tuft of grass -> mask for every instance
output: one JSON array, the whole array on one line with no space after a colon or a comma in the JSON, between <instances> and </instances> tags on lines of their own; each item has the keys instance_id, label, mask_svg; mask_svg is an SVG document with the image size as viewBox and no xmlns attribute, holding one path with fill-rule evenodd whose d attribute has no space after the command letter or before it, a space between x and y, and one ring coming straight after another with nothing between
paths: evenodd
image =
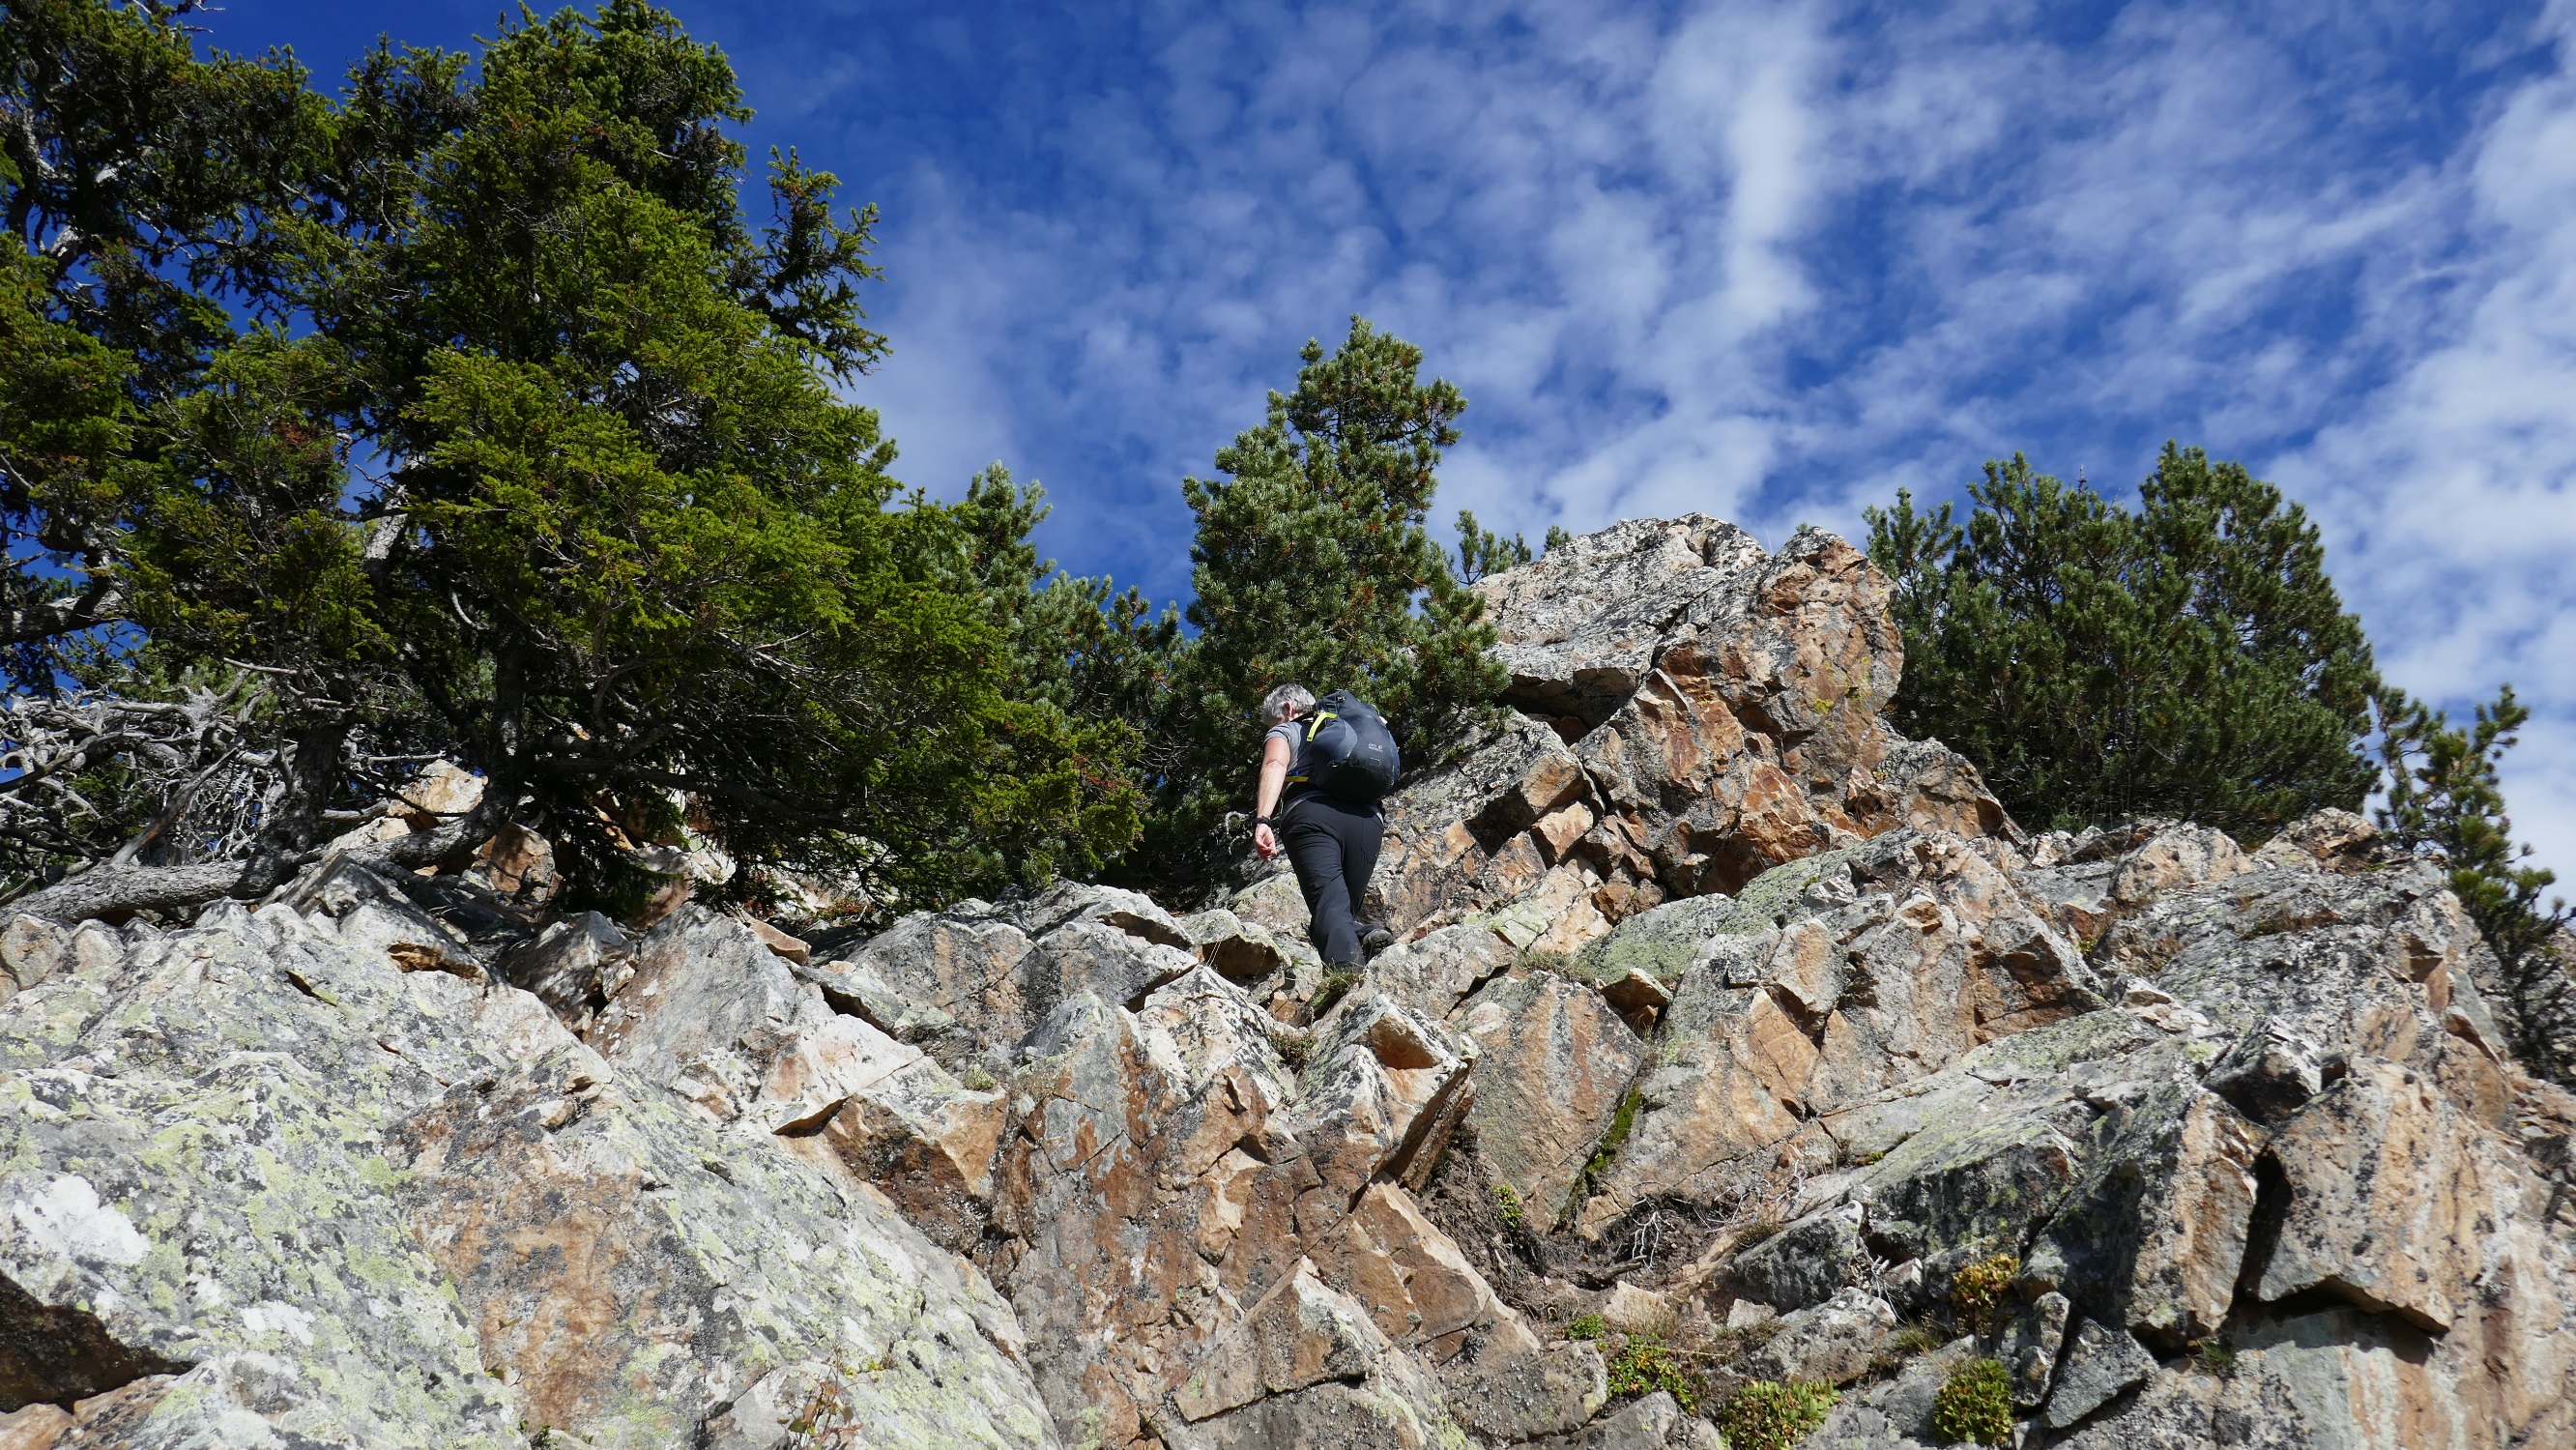
<instances>
[{"instance_id":1,"label":"tuft of grass","mask_svg":"<svg viewBox=\"0 0 2576 1450\"><path fill-rule=\"evenodd\" d=\"M1293 1071L1302 1069L1310 1057L1313 1049L1312 1037L1303 1031L1291 1030L1275 1030L1270 1035L1271 1045L1284 1064Z\"/></svg>"},{"instance_id":2,"label":"tuft of grass","mask_svg":"<svg viewBox=\"0 0 2576 1450\"><path fill-rule=\"evenodd\" d=\"M2005 1366L1998 1360L1983 1358L1969 1361L1953 1371L1934 1399L1932 1427L1945 1441L1998 1445L2009 1443L2012 1431L2011 1383Z\"/></svg>"},{"instance_id":3,"label":"tuft of grass","mask_svg":"<svg viewBox=\"0 0 2576 1450\"><path fill-rule=\"evenodd\" d=\"M1717 1426L1730 1450L1787 1450L1822 1425L1840 1397L1831 1385L1821 1382L1782 1382L1759 1380L1740 1386L1721 1403L1715 1416Z\"/></svg>"},{"instance_id":4,"label":"tuft of grass","mask_svg":"<svg viewBox=\"0 0 2576 1450\"><path fill-rule=\"evenodd\" d=\"M1561 977L1573 976L1576 961L1566 953L1557 950L1533 948L1522 953L1516 960L1516 967L1531 971L1545 971Z\"/></svg>"},{"instance_id":5,"label":"tuft of grass","mask_svg":"<svg viewBox=\"0 0 2576 1450\"><path fill-rule=\"evenodd\" d=\"M1909 1362L1940 1347L1945 1341L1944 1336L1934 1327L1918 1320L1906 1323L1889 1336L1871 1356L1870 1368L1873 1373L1884 1375L1898 1371Z\"/></svg>"},{"instance_id":6,"label":"tuft of grass","mask_svg":"<svg viewBox=\"0 0 2576 1450\"><path fill-rule=\"evenodd\" d=\"M2017 1258L2009 1253L1999 1253L1963 1267L1954 1277L1950 1295L1951 1305L1962 1326L1981 1334L1989 1331L2003 1306L2006 1295L2020 1268Z\"/></svg>"},{"instance_id":7,"label":"tuft of grass","mask_svg":"<svg viewBox=\"0 0 2576 1450\"><path fill-rule=\"evenodd\" d=\"M1590 1197L1633 1131L1636 1116L1642 1106L1642 1091L1633 1085L1622 1097L1603 1142L1577 1177L1567 1202L1569 1214Z\"/></svg>"},{"instance_id":8,"label":"tuft of grass","mask_svg":"<svg viewBox=\"0 0 2576 1450\"><path fill-rule=\"evenodd\" d=\"M2238 1366L2237 1356L2232 1347L2220 1340L2203 1340L2193 1349L2192 1360L2196 1368L2217 1378L2225 1379L2233 1376Z\"/></svg>"},{"instance_id":9,"label":"tuft of grass","mask_svg":"<svg viewBox=\"0 0 2576 1450\"><path fill-rule=\"evenodd\" d=\"M1360 983L1361 975L1357 972L1328 970L1321 978L1315 995L1308 1005L1306 1016L1309 1022L1319 1021L1327 1012Z\"/></svg>"},{"instance_id":10,"label":"tuft of grass","mask_svg":"<svg viewBox=\"0 0 2576 1450\"><path fill-rule=\"evenodd\" d=\"M1493 1192L1500 1215L1507 1224L1515 1228L1524 1227L1526 1222L1523 1206L1517 1194L1508 1183L1498 1181L1493 1184Z\"/></svg>"},{"instance_id":11,"label":"tuft of grass","mask_svg":"<svg viewBox=\"0 0 2576 1450\"><path fill-rule=\"evenodd\" d=\"M1577 1316L1568 1323L1564 1331L1564 1337L1570 1340L1599 1340L1606 1331L1606 1326L1600 1314L1588 1312Z\"/></svg>"},{"instance_id":12,"label":"tuft of grass","mask_svg":"<svg viewBox=\"0 0 2576 1450\"><path fill-rule=\"evenodd\" d=\"M1615 1398L1643 1396L1660 1390L1669 1393L1686 1413L1695 1411L1698 1400L1697 1388L1683 1368L1680 1360L1666 1344L1652 1335L1635 1335L1606 1363L1609 1392Z\"/></svg>"}]
</instances>

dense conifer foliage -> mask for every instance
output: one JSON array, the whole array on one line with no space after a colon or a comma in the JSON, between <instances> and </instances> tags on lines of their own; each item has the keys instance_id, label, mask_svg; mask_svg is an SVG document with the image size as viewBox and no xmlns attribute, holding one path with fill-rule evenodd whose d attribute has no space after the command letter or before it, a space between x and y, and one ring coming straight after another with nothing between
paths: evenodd
<instances>
[{"instance_id":1,"label":"dense conifer foliage","mask_svg":"<svg viewBox=\"0 0 2576 1450\"><path fill-rule=\"evenodd\" d=\"M436 829L362 848L385 867L453 863L512 819L550 839L580 901L631 899L639 846L696 834L751 868L814 873L875 914L1084 873L1193 901L1242 858L1263 694L1282 681L1357 692L1386 712L1415 776L1452 758L1490 719L1504 681L1474 584L1539 552L1459 511L1454 557L1428 533L1438 468L1467 403L1409 344L1356 317L1336 347L1306 343L1293 385L1181 490L1196 522L1188 612L1059 568L1032 544L1046 495L995 463L947 505L895 481L893 443L851 394L887 349L862 310L875 212L836 208L837 178L775 153L758 179L729 131L750 115L726 59L642 0L507 22L472 54L379 45L327 96L290 55L232 56L205 45L200 6L168 0L0 0L0 684L0 895L56 916L172 909L268 891L312 864L427 760L451 758L487 778L482 805ZM2540 972L2567 919L2511 840L2495 765L2526 713L2508 691L2464 729L2383 684L2304 511L2240 466L2168 444L2133 511L2009 461L1988 463L1964 519L1899 498L1867 516L1907 651L1894 723L1962 750L2025 823L2072 825L2144 813L2193 818L2255 841L2319 806L2357 808L2386 774L2385 822L2402 844L2446 857L2457 889L2509 967Z\"/></svg>"},{"instance_id":2,"label":"dense conifer foliage","mask_svg":"<svg viewBox=\"0 0 2576 1450\"><path fill-rule=\"evenodd\" d=\"M1354 317L1346 338L1328 357L1319 341L1306 343L1293 393L1271 392L1266 419L1215 455L1219 479L1185 479L1183 493L1196 518L1189 620L1199 631L1174 658L1171 689L1151 712L1153 815L1131 866L1138 880L1183 894L1215 879L1240 844L1222 828L1226 812L1248 809L1260 731L1257 704L1272 687L1293 679L1319 693L1349 688L1379 707L1396 729L1409 770L1445 760L1488 714L1505 678L1485 653L1493 638L1479 599L1465 588L1426 527L1442 451L1456 442L1465 399L1447 381L1420 379L1421 350Z\"/></svg>"},{"instance_id":3,"label":"dense conifer foliage","mask_svg":"<svg viewBox=\"0 0 2576 1450\"><path fill-rule=\"evenodd\" d=\"M1894 718L1910 735L1938 737L1977 761L2008 808L2032 824L2077 824L2145 812L2190 818L2257 840L2320 805L2358 809L2377 774L2362 745L2378 680L2366 638L2325 574L2323 544L2301 508L2242 468L2169 443L2133 512L2031 470L2023 457L1988 464L1963 524L1947 504L1927 514L1901 492L1894 508L1869 510L1871 556L1891 578L1907 656Z\"/></svg>"},{"instance_id":4,"label":"dense conifer foliage","mask_svg":"<svg viewBox=\"0 0 2576 1450\"><path fill-rule=\"evenodd\" d=\"M2389 686L2382 691L2377 748L2386 771L2386 801L2379 819L2402 846L2439 855L2448 866L2451 887L2499 958L2523 1033L2516 1050L2555 1073L2576 1069L2550 1025L2576 1022L2576 995L2568 976L2576 967L2564 951L2571 911L2564 899L2543 899L2555 873L2526 864L2531 848L2515 844L2499 777L2500 762L2530 714L2507 684L2494 702L2477 707L2469 727L2455 727L2447 716Z\"/></svg>"},{"instance_id":5,"label":"dense conifer foliage","mask_svg":"<svg viewBox=\"0 0 2576 1450\"><path fill-rule=\"evenodd\" d=\"M475 816L388 851L394 865L446 856L516 813L553 838L576 879L608 892L632 838L675 827L681 800L740 859L853 874L882 903L925 900L1093 866L1136 828L1126 729L1066 712L1081 671L1059 662L1035 691L1013 608L996 621L982 513L899 501L875 415L832 391L882 354L858 304L873 213L832 211L833 177L773 155L765 225L739 206L745 156L724 129L748 115L725 59L637 0L506 25L478 55L380 48L325 102L285 57L197 59L176 5L8 0L5 254L0 259L10 618L19 685L45 694L70 674L101 702L164 702L215 674L254 680L262 727L224 762L259 764L253 825L208 858L206 833L166 821L140 849L47 888L62 909L134 909L262 890L313 857L404 761L447 753L490 779ZM144 770L129 729L105 716L55 733L45 767L9 782L21 880L80 867L38 825L86 809L114 831L163 816L191 774Z\"/></svg>"}]
</instances>

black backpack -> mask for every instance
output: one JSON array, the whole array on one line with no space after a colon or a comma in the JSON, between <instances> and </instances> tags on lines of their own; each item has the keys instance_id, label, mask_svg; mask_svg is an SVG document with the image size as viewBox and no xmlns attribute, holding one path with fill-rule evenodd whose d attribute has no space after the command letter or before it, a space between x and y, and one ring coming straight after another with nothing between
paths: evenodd
<instances>
[{"instance_id":1,"label":"black backpack","mask_svg":"<svg viewBox=\"0 0 2576 1450\"><path fill-rule=\"evenodd\" d=\"M1337 691L1321 699L1309 715L1295 768L1289 780L1306 782L1345 802L1371 805L1393 791L1402 768L1397 743L1383 718L1375 709L1347 691Z\"/></svg>"}]
</instances>

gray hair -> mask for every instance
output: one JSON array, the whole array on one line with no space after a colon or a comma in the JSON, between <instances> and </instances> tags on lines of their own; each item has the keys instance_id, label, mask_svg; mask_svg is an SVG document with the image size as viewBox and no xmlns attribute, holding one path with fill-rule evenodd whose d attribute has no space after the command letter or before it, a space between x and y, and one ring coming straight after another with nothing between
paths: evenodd
<instances>
[{"instance_id":1,"label":"gray hair","mask_svg":"<svg viewBox=\"0 0 2576 1450\"><path fill-rule=\"evenodd\" d=\"M1264 698L1261 705L1262 722L1265 728L1272 727L1287 719L1292 711L1300 713L1313 710L1316 697L1303 685L1292 682L1275 687Z\"/></svg>"}]
</instances>

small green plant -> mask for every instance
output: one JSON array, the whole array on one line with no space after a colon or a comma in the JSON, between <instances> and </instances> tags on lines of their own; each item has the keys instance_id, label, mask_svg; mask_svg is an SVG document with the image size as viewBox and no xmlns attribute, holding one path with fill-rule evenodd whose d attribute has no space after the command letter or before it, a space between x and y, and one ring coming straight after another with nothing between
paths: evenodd
<instances>
[{"instance_id":1,"label":"small green plant","mask_svg":"<svg viewBox=\"0 0 2576 1450\"><path fill-rule=\"evenodd\" d=\"M1634 1335L1607 1363L1607 1378L1611 1396L1619 1398L1644 1395L1659 1391L1668 1392L1686 1413L1695 1410L1699 1394L1673 1351L1656 1336Z\"/></svg>"},{"instance_id":2,"label":"small green plant","mask_svg":"<svg viewBox=\"0 0 2576 1450\"><path fill-rule=\"evenodd\" d=\"M1526 1220L1522 1204L1517 1194L1509 1184L1497 1181L1492 1186L1500 1215L1507 1225L1517 1228L1525 1226Z\"/></svg>"},{"instance_id":3,"label":"small green plant","mask_svg":"<svg viewBox=\"0 0 2576 1450\"><path fill-rule=\"evenodd\" d=\"M1320 979L1315 995L1309 1003L1306 1016L1309 1022L1319 1021L1335 1005L1361 982L1361 976L1358 972L1329 970Z\"/></svg>"},{"instance_id":4,"label":"small green plant","mask_svg":"<svg viewBox=\"0 0 2576 1450\"><path fill-rule=\"evenodd\" d=\"M1955 1368L1934 1399L1932 1427L1945 1441L1998 1445L2009 1442L2012 1429L2011 1387L2008 1372L1999 1360L1979 1358Z\"/></svg>"},{"instance_id":5,"label":"small green plant","mask_svg":"<svg viewBox=\"0 0 2576 1450\"><path fill-rule=\"evenodd\" d=\"M1515 963L1518 967L1530 971L1546 971L1558 976L1571 976L1575 965L1574 959L1564 952L1551 949L1532 949L1521 954Z\"/></svg>"},{"instance_id":6,"label":"small green plant","mask_svg":"<svg viewBox=\"0 0 2576 1450\"><path fill-rule=\"evenodd\" d=\"M1978 1333L1987 1332L2003 1306L2006 1294L2019 1271L2019 1261L2010 1253L1999 1253L1961 1268L1954 1277L1950 1294L1951 1305L1961 1326Z\"/></svg>"},{"instance_id":7,"label":"small green plant","mask_svg":"<svg viewBox=\"0 0 2576 1450\"><path fill-rule=\"evenodd\" d=\"M998 1083L982 1065L970 1063L960 1075L960 1083L969 1090L984 1091L994 1088Z\"/></svg>"},{"instance_id":8,"label":"small green plant","mask_svg":"<svg viewBox=\"0 0 2576 1450\"><path fill-rule=\"evenodd\" d=\"M1721 1403L1714 1419L1730 1450L1787 1450L1820 1426L1839 1399L1832 1386L1822 1382L1797 1382L1753 1381L1738 1388Z\"/></svg>"},{"instance_id":9,"label":"small green plant","mask_svg":"<svg viewBox=\"0 0 2576 1450\"><path fill-rule=\"evenodd\" d=\"M857 1445L856 1408L846 1384L846 1370L823 1374L801 1406L792 1413L786 1424L787 1437L783 1443L792 1450L839 1450Z\"/></svg>"},{"instance_id":10,"label":"small green plant","mask_svg":"<svg viewBox=\"0 0 2576 1450\"><path fill-rule=\"evenodd\" d=\"M1312 1036L1302 1030L1284 1029L1275 1031L1270 1036L1271 1045L1283 1063L1292 1070L1301 1069L1312 1055Z\"/></svg>"},{"instance_id":11,"label":"small green plant","mask_svg":"<svg viewBox=\"0 0 2576 1450\"><path fill-rule=\"evenodd\" d=\"M1917 1322L1905 1324L1888 1337L1882 1348L1882 1353L1897 1360L1906 1359L1936 1350L1944 1341L1938 1331L1929 1325Z\"/></svg>"},{"instance_id":12,"label":"small green plant","mask_svg":"<svg viewBox=\"0 0 2576 1450\"><path fill-rule=\"evenodd\" d=\"M1607 1330L1601 1315L1589 1312L1577 1316L1569 1322L1563 1336L1569 1340L1598 1340Z\"/></svg>"},{"instance_id":13,"label":"small green plant","mask_svg":"<svg viewBox=\"0 0 2576 1450\"><path fill-rule=\"evenodd\" d=\"M1578 1176L1568 1199L1569 1212L1588 1198L1632 1132L1636 1116L1642 1106L1642 1091L1632 1086L1622 1097L1604 1140Z\"/></svg>"},{"instance_id":14,"label":"small green plant","mask_svg":"<svg viewBox=\"0 0 2576 1450\"><path fill-rule=\"evenodd\" d=\"M2237 1356L2233 1348L2224 1342L2212 1339L2201 1341L2194 1349L2192 1357L2195 1366L2203 1372L2222 1379L2232 1377L2237 1368Z\"/></svg>"}]
</instances>

